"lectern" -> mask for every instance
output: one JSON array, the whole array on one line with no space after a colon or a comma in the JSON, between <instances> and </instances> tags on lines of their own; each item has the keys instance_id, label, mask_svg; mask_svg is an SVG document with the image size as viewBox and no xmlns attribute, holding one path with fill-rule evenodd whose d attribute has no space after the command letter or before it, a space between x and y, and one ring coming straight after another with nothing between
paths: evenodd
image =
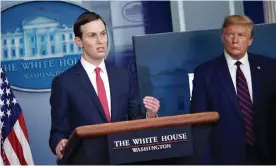
<instances>
[{"instance_id":1,"label":"lectern","mask_svg":"<svg viewBox=\"0 0 276 166\"><path fill-rule=\"evenodd\" d=\"M174 161L178 164L201 164L202 158L211 127L219 120L219 114L216 112L205 112L203 113L199 113L162 117L147 119L143 119L110 123L83 126L76 128L70 137L64 151L63 159L58 161L58 164L72 164L76 165L89 164L133 164L137 163L152 164L165 164L167 160L169 164L175 164ZM102 149L93 149L93 143L98 142L103 143ZM103 158L101 162L100 158Z\"/></svg>"}]
</instances>

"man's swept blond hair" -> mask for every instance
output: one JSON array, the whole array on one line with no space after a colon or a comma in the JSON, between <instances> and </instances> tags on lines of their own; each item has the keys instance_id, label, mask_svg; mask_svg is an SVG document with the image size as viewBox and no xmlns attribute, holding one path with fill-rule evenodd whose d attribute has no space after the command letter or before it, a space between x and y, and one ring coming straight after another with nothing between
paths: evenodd
<instances>
[{"instance_id":1,"label":"man's swept blond hair","mask_svg":"<svg viewBox=\"0 0 276 166\"><path fill-rule=\"evenodd\" d=\"M223 29L231 25L241 25L248 26L251 30L251 38L252 38L254 33L253 31L254 27L254 23L248 16L244 15L231 15L226 17L225 16L224 22L222 28Z\"/></svg>"}]
</instances>

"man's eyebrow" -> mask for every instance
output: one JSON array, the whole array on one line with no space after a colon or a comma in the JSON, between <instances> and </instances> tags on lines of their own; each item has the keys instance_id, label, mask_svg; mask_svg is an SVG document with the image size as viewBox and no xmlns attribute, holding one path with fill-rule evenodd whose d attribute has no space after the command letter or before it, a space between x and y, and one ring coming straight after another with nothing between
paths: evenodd
<instances>
[{"instance_id":1,"label":"man's eyebrow","mask_svg":"<svg viewBox=\"0 0 276 166\"><path fill-rule=\"evenodd\" d=\"M86 33L86 35L93 34L97 34L94 32L90 32Z\"/></svg>"}]
</instances>

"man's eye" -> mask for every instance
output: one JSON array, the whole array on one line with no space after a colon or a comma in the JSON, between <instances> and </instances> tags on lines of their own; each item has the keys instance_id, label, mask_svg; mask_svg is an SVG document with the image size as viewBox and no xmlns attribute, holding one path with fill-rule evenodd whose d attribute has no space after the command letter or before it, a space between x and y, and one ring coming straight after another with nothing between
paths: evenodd
<instances>
[{"instance_id":1,"label":"man's eye","mask_svg":"<svg viewBox=\"0 0 276 166\"><path fill-rule=\"evenodd\" d=\"M95 37L95 34L89 34L88 37Z\"/></svg>"},{"instance_id":2,"label":"man's eye","mask_svg":"<svg viewBox=\"0 0 276 166\"><path fill-rule=\"evenodd\" d=\"M234 35L231 33L227 33L227 36L232 37Z\"/></svg>"}]
</instances>

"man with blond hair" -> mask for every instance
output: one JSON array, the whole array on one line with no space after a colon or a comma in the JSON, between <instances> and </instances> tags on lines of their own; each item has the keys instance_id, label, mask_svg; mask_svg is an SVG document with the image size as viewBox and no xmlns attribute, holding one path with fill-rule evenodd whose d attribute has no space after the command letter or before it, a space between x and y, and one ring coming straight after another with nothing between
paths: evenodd
<instances>
[{"instance_id":1,"label":"man with blond hair","mask_svg":"<svg viewBox=\"0 0 276 166\"><path fill-rule=\"evenodd\" d=\"M253 54L248 52L248 48L253 42L254 23L251 19L244 15L233 15L226 17L223 24L221 37L224 48L223 54L215 59L199 66L195 69L194 76L193 88L191 106L191 112L195 113L207 111L217 111L220 116L220 120L213 127L207 143L205 159L208 159L206 164L270 164L271 158L269 153L270 149L269 138L270 133L268 123L270 119L271 111L271 105L272 97L275 93L275 75L270 71L275 71L276 64L275 60L262 56Z\"/></svg>"}]
</instances>

